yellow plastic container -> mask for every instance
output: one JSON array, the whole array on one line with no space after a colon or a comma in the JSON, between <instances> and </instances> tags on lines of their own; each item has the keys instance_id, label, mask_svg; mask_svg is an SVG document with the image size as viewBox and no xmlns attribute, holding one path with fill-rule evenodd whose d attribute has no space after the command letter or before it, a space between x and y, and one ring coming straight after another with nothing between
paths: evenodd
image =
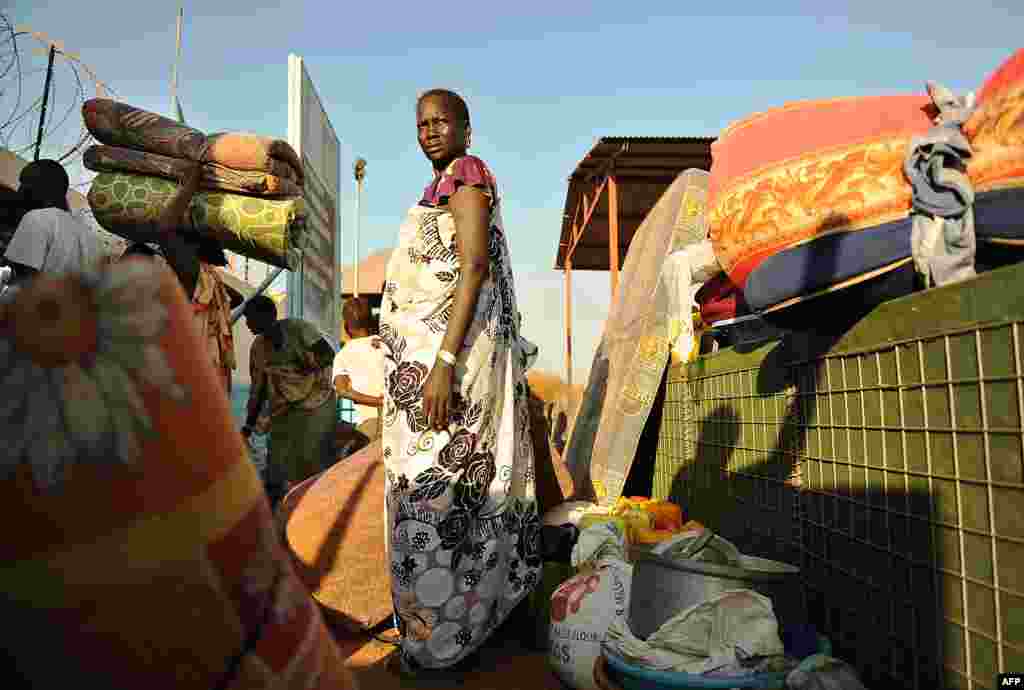
<instances>
[{"instance_id":1,"label":"yellow plastic container","mask_svg":"<svg viewBox=\"0 0 1024 690\"><path fill-rule=\"evenodd\" d=\"M677 505L668 501L656 501L646 505L645 510L653 515L655 522L655 527L664 530L674 530L683 526L682 509Z\"/></svg>"},{"instance_id":2,"label":"yellow plastic container","mask_svg":"<svg viewBox=\"0 0 1024 690\"><path fill-rule=\"evenodd\" d=\"M615 516L605 513L592 513L586 514L579 520L578 528L582 531L594 525L605 523L614 523L625 535L628 531L625 519L619 516Z\"/></svg>"}]
</instances>

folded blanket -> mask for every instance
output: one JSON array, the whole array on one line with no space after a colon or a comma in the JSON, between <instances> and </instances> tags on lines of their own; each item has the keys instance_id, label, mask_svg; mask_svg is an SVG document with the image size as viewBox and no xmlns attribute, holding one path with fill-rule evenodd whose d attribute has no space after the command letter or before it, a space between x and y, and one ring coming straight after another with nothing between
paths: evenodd
<instances>
[{"instance_id":1,"label":"folded blanket","mask_svg":"<svg viewBox=\"0 0 1024 690\"><path fill-rule=\"evenodd\" d=\"M83 157L84 167L96 172L120 173L124 172L177 180L187 173L190 163L184 159L119 147L99 145L88 148ZM217 163L206 163L203 167L201 188L214 191L235 192L263 196L302 196L302 188L292 180L261 171L236 170Z\"/></svg>"},{"instance_id":2,"label":"folded blanket","mask_svg":"<svg viewBox=\"0 0 1024 690\"><path fill-rule=\"evenodd\" d=\"M188 219L182 223L204 235L217 239L227 249L247 257L281 267L292 268L296 259L296 244L304 229L305 203L301 198L266 199L227 193L201 191L194 197ZM138 226L155 222L179 188L177 184L160 178L123 173L104 173L99 174L93 181L87 197L96 220L106 229L129 240L137 241Z\"/></svg>"},{"instance_id":3,"label":"folded blanket","mask_svg":"<svg viewBox=\"0 0 1024 690\"><path fill-rule=\"evenodd\" d=\"M211 162L238 170L261 171L294 180L301 184L303 180L303 165L294 150L284 141L245 133L221 133L208 135L170 119L113 100L96 98L86 101L81 108L87 130L103 144L118 146L194 161Z\"/></svg>"}]
</instances>

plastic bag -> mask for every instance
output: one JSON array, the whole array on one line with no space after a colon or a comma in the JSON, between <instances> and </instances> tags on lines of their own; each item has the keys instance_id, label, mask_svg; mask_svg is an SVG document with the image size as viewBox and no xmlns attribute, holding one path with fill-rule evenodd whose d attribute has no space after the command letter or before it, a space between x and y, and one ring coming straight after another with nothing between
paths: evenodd
<instances>
[{"instance_id":1,"label":"plastic bag","mask_svg":"<svg viewBox=\"0 0 1024 690\"><path fill-rule=\"evenodd\" d=\"M843 661L824 655L819 654L807 658L794 670L787 676L786 685L792 690L866 690L865 686L861 683L853 669Z\"/></svg>"}]
</instances>

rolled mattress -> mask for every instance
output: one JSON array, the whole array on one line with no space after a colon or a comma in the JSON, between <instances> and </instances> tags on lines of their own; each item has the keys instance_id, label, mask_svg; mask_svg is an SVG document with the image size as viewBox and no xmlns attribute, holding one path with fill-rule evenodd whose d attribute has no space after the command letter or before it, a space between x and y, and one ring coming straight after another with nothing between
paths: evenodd
<instances>
[{"instance_id":1,"label":"rolled mattress","mask_svg":"<svg viewBox=\"0 0 1024 690\"><path fill-rule=\"evenodd\" d=\"M178 180L186 174L193 163L183 159L114 146L96 145L86 150L83 156L83 162L86 168L96 172L127 173ZM286 177L281 177L262 171L244 171L232 169L216 163L204 163L202 173L201 188L209 190L272 197L301 197L304 191L297 183Z\"/></svg>"},{"instance_id":2,"label":"rolled mattress","mask_svg":"<svg viewBox=\"0 0 1024 690\"><path fill-rule=\"evenodd\" d=\"M1024 245L1024 164L1024 49L1018 51L1002 64L983 84L978 93L976 109L963 128L972 146L973 154L968 166L968 175L975 188L975 226L978 239Z\"/></svg>"},{"instance_id":3,"label":"rolled mattress","mask_svg":"<svg viewBox=\"0 0 1024 690\"><path fill-rule=\"evenodd\" d=\"M134 149L197 162L215 163L241 171L261 171L296 181L301 185L304 180L303 163L291 146L285 141L253 134L236 132L206 134L168 118L122 103L108 99L95 98L85 102L82 107L83 120L90 133L103 144Z\"/></svg>"},{"instance_id":4,"label":"rolled mattress","mask_svg":"<svg viewBox=\"0 0 1024 690\"><path fill-rule=\"evenodd\" d=\"M281 267L290 268L296 266L299 237L304 229L305 206L302 198L267 199L228 193L199 191L194 198L186 224L200 233L218 240L227 249L247 257ZM136 240L138 225L154 223L179 189L176 183L161 178L123 173L100 173L93 181L87 196L95 218L105 229L129 240Z\"/></svg>"},{"instance_id":5,"label":"rolled mattress","mask_svg":"<svg viewBox=\"0 0 1024 690\"><path fill-rule=\"evenodd\" d=\"M901 95L797 102L751 116L729 127L712 146L713 163L709 191L710 237L720 264L755 312L775 307L899 267L911 259L910 228L911 188L904 175L903 164L911 138L928 132L932 125L932 106L927 95Z\"/></svg>"}]
</instances>

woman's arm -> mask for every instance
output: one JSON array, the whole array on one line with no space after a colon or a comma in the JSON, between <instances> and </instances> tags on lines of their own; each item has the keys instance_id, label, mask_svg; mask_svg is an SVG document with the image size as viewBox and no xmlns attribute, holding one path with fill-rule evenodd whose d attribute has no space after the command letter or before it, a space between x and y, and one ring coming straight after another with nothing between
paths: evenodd
<instances>
[{"instance_id":1,"label":"woman's arm","mask_svg":"<svg viewBox=\"0 0 1024 690\"><path fill-rule=\"evenodd\" d=\"M161 214L156 224L155 239L162 247L168 262L178 277L187 295L191 299L195 291L199 273L199 261L195 248L185 242L178 232L182 219L199 187L202 175L202 165L196 162L181 183L181 187Z\"/></svg>"},{"instance_id":2,"label":"woman's arm","mask_svg":"<svg viewBox=\"0 0 1024 690\"><path fill-rule=\"evenodd\" d=\"M254 384L250 391L247 409L247 415L245 424L242 430L243 435L248 435L256 425L258 421L266 400L266 386L264 381L259 384Z\"/></svg>"},{"instance_id":3,"label":"woman's arm","mask_svg":"<svg viewBox=\"0 0 1024 690\"><path fill-rule=\"evenodd\" d=\"M442 350L455 355L460 351L475 312L481 286L489 276L489 230L490 210L489 199L485 193L474 187L463 185L450 198L449 207L455 222L455 237L461 268L456 286L452 311L441 346ZM443 429L448 425L448 404L452 390L453 367L439 358L435 363L423 387L424 411L432 428Z\"/></svg>"},{"instance_id":4,"label":"woman's arm","mask_svg":"<svg viewBox=\"0 0 1024 690\"><path fill-rule=\"evenodd\" d=\"M242 431L244 435L248 435L257 422L266 400L267 392L267 382L263 359L264 355L263 350L264 342L261 337L254 341L250 349L250 378L251 384L247 408L246 422Z\"/></svg>"}]
</instances>

